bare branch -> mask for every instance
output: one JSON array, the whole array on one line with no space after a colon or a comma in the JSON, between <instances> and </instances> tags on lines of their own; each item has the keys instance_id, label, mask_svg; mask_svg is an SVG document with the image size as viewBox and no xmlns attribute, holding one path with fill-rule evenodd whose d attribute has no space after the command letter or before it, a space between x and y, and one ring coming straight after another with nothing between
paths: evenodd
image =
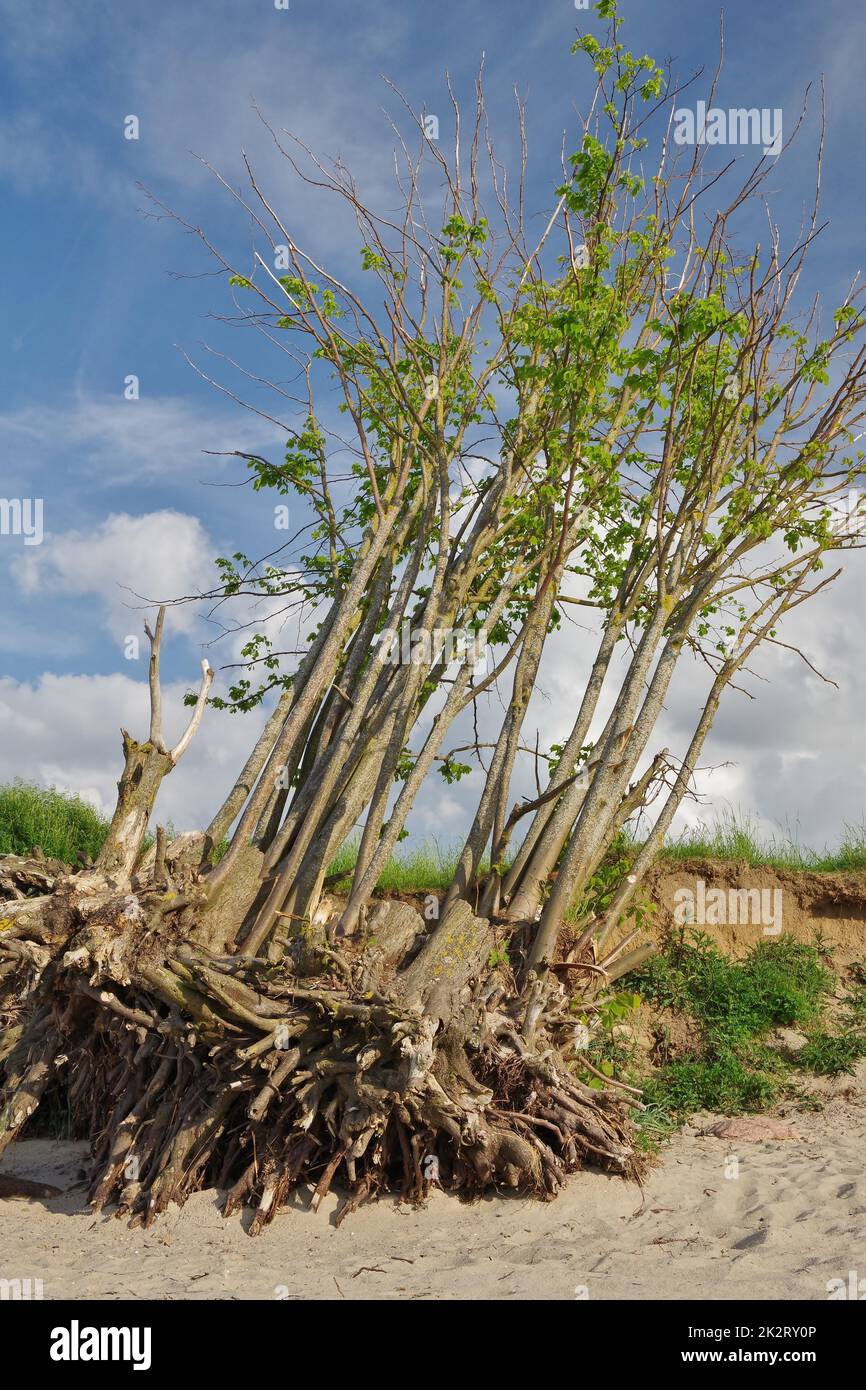
<instances>
[{"instance_id":1,"label":"bare branch","mask_svg":"<svg viewBox=\"0 0 866 1390\"><path fill-rule=\"evenodd\" d=\"M171 751L169 755L173 766L177 763L192 741L197 731L202 719L208 696L214 677L214 671L204 658L201 663L202 678L198 695L192 716L186 729L178 743Z\"/></svg>"},{"instance_id":2,"label":"bare branch","mask_svg":"<svg viewBox=\"0 0 866 1390\"><path fill-rule=\"evenodd\" d=\"M166 607L162 604L158 611L154 632L146 621L144 625L151 647L149 670L150 706L150 723L149 742L162 753L167 751L163 740L162 717L162 699L160 677L160 653Z\"/></svg>"}]
</instances>

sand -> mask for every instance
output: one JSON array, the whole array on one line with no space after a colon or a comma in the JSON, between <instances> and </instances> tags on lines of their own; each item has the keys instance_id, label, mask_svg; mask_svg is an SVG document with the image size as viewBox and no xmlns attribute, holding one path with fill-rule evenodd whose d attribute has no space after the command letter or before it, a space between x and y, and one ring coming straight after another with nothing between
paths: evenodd
<instances>
[{"instance_id":1,"label":"sand","mask_svg":"<svg viewBox=\"0 0 866 1390\"><path fill-rule=\"evenodd\" d=\"M703 1133L718 1116L699 1116L667 1145L641 1188L592 1170L576 1175L557 1201L546 1204L503 1195L469 1206L436 1191L424 1210L384 1200L362 1209L335 1230L333 1199L316 1216L305 1210L303 1193L255 1240L245 1235L243 1216L222 1220L215 1193L200 1193L144 1233L111 1216L96 1217L85 1207L79 1179L84 1146L43 1140L24 1141L4 1157L0 1171L52 1184L65 1192L57 1198L0 1200L0 1278L42 1279L45 1299L603 1299L828 1299L827 1282L857 1272L866 1295L866 1063L855 1077L824 1083L825 1109L815 1112L779 1111L803 1138L739 1143Z\"/></svg>"}]
</instances>

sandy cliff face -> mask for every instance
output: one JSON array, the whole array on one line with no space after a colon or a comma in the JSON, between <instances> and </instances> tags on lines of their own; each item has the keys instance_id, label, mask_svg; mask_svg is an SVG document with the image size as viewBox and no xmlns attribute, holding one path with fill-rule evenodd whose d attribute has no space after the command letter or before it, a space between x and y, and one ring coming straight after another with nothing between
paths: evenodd
<instances>
[{"instance_id":1,"label":"sandy cliff face","mask_svg":"<svg viewBox=\"0 0 866 1390\"><path fill-rule=\"evenodd\" d=\"M753 867L744 862L724 862L694 859L674 863L662 861L655 866L645 881L646 892L659 907L654 932L659 935L674 924L687 924L707 933L730 955L739 959L761 939L774 939L784 932L803 942L815 943L816 935L834 949L834 961L842 967L866 956L866 872L824 873Z\"/></svg>"}]
</instances>

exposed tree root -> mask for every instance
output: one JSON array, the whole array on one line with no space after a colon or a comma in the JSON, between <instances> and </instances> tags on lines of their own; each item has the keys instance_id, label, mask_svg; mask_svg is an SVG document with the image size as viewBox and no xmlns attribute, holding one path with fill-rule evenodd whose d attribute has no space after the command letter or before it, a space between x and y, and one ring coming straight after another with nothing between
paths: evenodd
<instances>
[{"instance_id":1,"label":"exposed tree root","mask_svg":"<svg viewBox=\"0 0 866 1390\"><path fill-rule=\"evenodd\" d=\"M5 1089L0 1097L0 1152L22 1131L50 1087L63 1087L74 1127L92 1138L91 1204L98 1211L116 1202L118 1211L149 1225L167 1206L208 1185L224 1189L226 1215L245 1203L255 1208L250 1233L261 1230L296 1185L312 1184L316 1208L335 1182L347 1195L337 1221L384 1189L419 1201L432 1184L470 1196L498 1186L551 1198L569 1174L589 1161L629 1177L638 1171L629 1140L628 1099L616 1088L594 1090L572 1075L552 1041L563 996L555 986L545 1007L532 1007L489 965L490 925L459 902L445 926L424 942L401 971L395 958L416 936L404 905L380 925L371 950L349 957L327 947L322 976L300 979L289 964L212 954L189 938L188 912L168 912L158 895L121 893L96 873L81 873L61 881L38 913L6 929L0 956L27 983L28 1019L7 1030ZM35 963L22 953L27 943L41 953Z\"/></svg>"}]
</instances>

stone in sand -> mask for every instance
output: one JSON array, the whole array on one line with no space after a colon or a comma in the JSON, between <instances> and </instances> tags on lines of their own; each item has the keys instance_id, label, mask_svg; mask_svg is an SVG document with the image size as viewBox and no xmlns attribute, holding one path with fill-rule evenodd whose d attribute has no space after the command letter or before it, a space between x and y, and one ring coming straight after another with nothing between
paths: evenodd
<instances>
[{"instance_id":1,"label":"stone in sand","mask_svg":"<svg viewBox=\"0 0 866 1390\"><path fill-rule=\"evenodd\" d=\"M744 1116L719 1120L704 1133L731 1141L750 1142L761 1142L771 1140L801 1140L802 1136L793 1126L782 1121L765 1116Z\"/></svg>"}]
</instances>

